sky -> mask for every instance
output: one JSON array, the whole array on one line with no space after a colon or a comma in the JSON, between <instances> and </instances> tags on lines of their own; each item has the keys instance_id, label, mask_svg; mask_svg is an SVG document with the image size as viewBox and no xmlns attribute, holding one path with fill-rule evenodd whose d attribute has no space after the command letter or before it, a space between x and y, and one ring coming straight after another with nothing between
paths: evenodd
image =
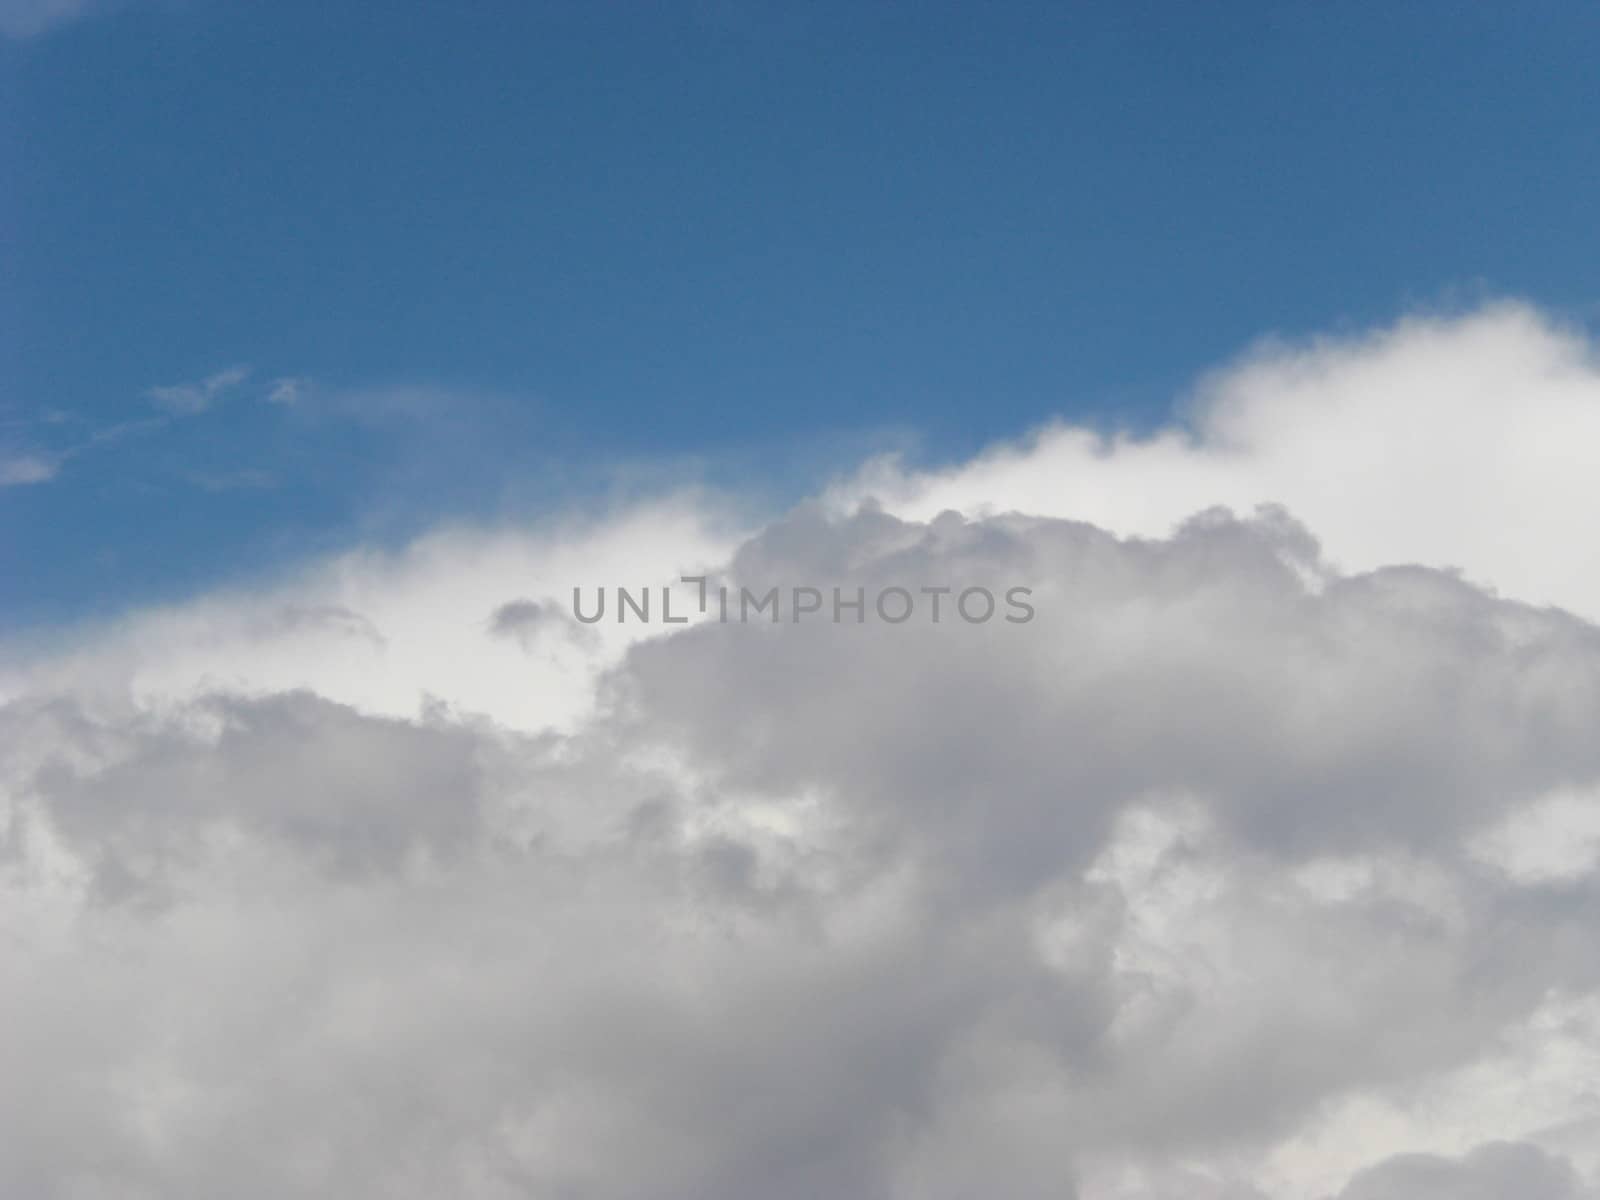
<instances>
[{"instance_id":1,"label":"sky","mask_svg":"<svg viewBox=\"0 0 1600 1200\"><path fill-rule=\"evenodd\" d=\"M1529 297L1576 322L1593 322L1591 182L1598 174L1593 6L1287 5L892 5L395 3L376 21L367 4L12 0L1 9L5 260L1 542L26 569L4 573L0 611L9 626L98 612L375 537L404 539L435 518L537 511L559 496L599 496L668 474L791 502L844 463L886 446L948 461L1063 414L1104 427L1149 427L1171 412L1193 380L1268 336L1307 337L1504 294ZM238 377L197 403L163 405L160 391Z\"/></svg>"},{"instance_id":2,"label":"sky","mask_svg":"<svg viewBox=\"0 0 1600 1200\"><path fill-rule=\"evenodd\" d=\"M0 1196L47 1200L811 1200L1600 1200L1600 555L1600 312L1594 287L1600 11L1587 4L306 4L203 0L0 0Z\"/></svg>"}]
</instances>

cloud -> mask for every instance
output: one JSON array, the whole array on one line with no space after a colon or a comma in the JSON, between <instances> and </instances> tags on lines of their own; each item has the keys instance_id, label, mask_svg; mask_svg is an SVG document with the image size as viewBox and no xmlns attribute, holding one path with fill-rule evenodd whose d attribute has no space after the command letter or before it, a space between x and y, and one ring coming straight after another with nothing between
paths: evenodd
<instances>
[{"instance_id":1,"label":"cloud","mask_svg":"<svg viewBox=\"0 0 1600 1200\"><path fill-rule=\"evenodd\" d=\"M266 400L270 403L292 407L302 402L310 387L309 380L297 377L283 377L273 381L266 395Z\"/></svg>"},{"instance_id":2,"label":"cloud","mask_svg":"<svg viewBox=\"0 0 1600 1200\"><path fill-rule=\"evenodd\" d=\"M20 486L51 481L58 474L59 462L55 459L36 454L0 456L0 487Z\"/></svg>"},{"instance_id":3,"label":"cloud","mask_svg":"<svg viewBox=\"0 0 1600 1200\"><path fill-rule=\"evenodd\" d=\"M491 619L491 631L498 636L517 636L534 633L557 616L550 604L523 599L509 602L496 609Z\"/></svg>"},{"instance_id":4,"label":"cloud","mask_svg":"<svg viewBox=\"0 0 1600 1200\"><path fill-rule=\"evenodd\" d=\"M1600 557L1573 551L1589 536L1595 494L1592 447L1600 442L1600 361L1590 340L1524 304L1501 303L1458 317L1415 317L1364 335L1296 343L1269 341L1201 382L1189 399L1185 419L1140 437L1059 423L946 470L912 470L896 459L881 460L834 490L834 502L847 506L873 495L892 512L925 519L947 508L971 513L1012 510L1087 520L1119 533L1159 537L1193 512L1220 503L1245 512L1264 502L1283 505L1314 530L1334 562L1352 571L1400 562L1463 568L1469 577L1534 603L1559 603L1600 618Z\"/></svg>"},{"instance_id":5,"label":"cloud","mask_svg":"<svg viewBox=\"0 0 1600 1200\"><path fill-rule=\"evenodd\" d=\"M0 0L0 33L9 38L21 40L39 35L51 29L87 15L94 8L89 0Z\"/></svg>"},{"instance_id":6,"label":"cloud","mask_svg":"<svg viewBox=\"0 0 1600 1200\"><path fill-rule=\"evenodd\" d=\"M214 593L182 604L127 615L110 625L0 644L0 701L46 691L131 698L138 705L179 704L219 689L256 695L303 689L376 715L415 719L436 696L465 711L526 731L566 724L594 705L594 680L638 638L662 633L663 626L601 624L582 645L550 644L557 659L530 676L528 660L490 632L491 615L515 600L531 600L558 614L570 611L572 586L619 580L662 583L723 560L741 537L730 516L688 495L660 497L638 508L514 529L440 528L394 554L362 549L308 566L278 581Z\"/></svg>"},{"instance_id":7,"label":"cloud","mask_svg":"<svg viewBox=\"0 0 1600 1200\"><path fill-rule=\"evenodd\" d=\"M110 424L98 424L85 418L56 410L43 410L37 415L5 422L12 428L35 430L45 427L70 427L77 438L50 451L0 454L0 488L53 480L67 461L154 431L168 428L176 419L204 414L249 379L250 368L237 365L211 374L200 381L149 388L144 395L160 412ZM270 489L279 485L276 474L256 467L231 471L187 473L187 481L209 492ZM277 405L293 405L303 396L306 385L302 380L282 379L274 382L265 399Z\"/></svg>"},{"instance_id":8,"label":"cloud","mask_svg":"<svg viewBox=\"0 0 1600 1200\"><path fill-rule=\"evenodd\" d=\"M1496 1142L1479 1148L1460 1160L1420 1155L1399 1157L1360 1174L1340 1195L1340 1200L1495 1200L1512 1195L1535 1200L1587 1200L1597 1194L1584 1186L1570 1164L1554 1158L1532 1146Z\"/></svg>"},{"instance_id":9,"label":"cloud","mask_svg":"<svg viewBox=\"0 0 1600 1200\"><path fill-rule=\"evenodd\" d=\"M513 642L525 652L533 652L537 647L546 661L552 664L560 664L563 643L574 642L592 648L599 644L599 635L594 629L576 620L569 609L560 607L552 600L517 599L501 605L491 614L488 625L491 636Z\"/></svg>"},{"instance_id":10,"label":"cloud","mask_svg":"<svg viewBox=\"0 0 1600 1200\"><path fill-rule=\"evenodd\" d=\"M249 368L241 366L233 366L217 372L197 382L153 387L145 394L157 408L174 415L196 415L208 411L220 398L240 385L249 376Z\"/></svg>"},{"instance_id":11,"label":"cloud","mask_svg":"<svg viewBox=\"0 0 1600 1200\"><path fill-rule=\"evenodd\" d=\"M1114 469L1102 478L1133 507L1095 519L1004 511L1037 465L1022 455L1015 478L993 473L995 515L911 511L999 459L933 477L887 476L886 508L835 494L762 524L693 496L530 528L443 528L399 552L354 551L263 584L0 647L0 915L13 968L0 992L0 1046L11 1085L0 1098L0 1194L291 1197L851 1198L1080 1197L1084 1200L1365 1200L1511 1194L1586 1200L1595 1193L1593 1078L1600 1067L1600 879L1589 799L1600 794L1600 626L1413 557L1353 565L1293 510L1195 504L1155 533L1116 528L1152 518ZM664 585L689 572L730 587L1032 587L1034 621L950 621L599 623L569 637L572 587ZM1381 369L1360 385L1404 396ZM1362 352L1392 369L1387 340Z\"/></svg>"}]
</instances>

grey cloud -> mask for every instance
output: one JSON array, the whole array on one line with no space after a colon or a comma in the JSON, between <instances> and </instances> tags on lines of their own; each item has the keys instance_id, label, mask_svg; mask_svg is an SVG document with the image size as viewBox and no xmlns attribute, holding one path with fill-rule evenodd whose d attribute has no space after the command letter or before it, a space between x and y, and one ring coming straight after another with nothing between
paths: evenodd
<instances>
[{"instance_id":1,"label":"grey cloud","mask_svg":"<svg viewBox=\"0 0 1600 1200\"><path fill-rule=\"evenodd\" d=\"M112 724L67 704L16 706L6 714L6 736L52 743L56 749L27 780L33 815L44 819L114 901L125 893L164 894L215 848L216 840L280 843L302 862L346 874L399 868L411 854L446 855L459 848L476 827L480 793L475 741L462 730L371 719L311 696L290 694L258 700L216 697L186 711L180 721L145 720Z\"/></svg>"},{"instance_id":2,"label":"grey cloud","mask_svg":"<svg viewBox=\"0 0 1600 1200\"><path fill-rule=\"evenodd\" d=\"M1340 1194L1339 1200L1501 1200L1512 1195L1522 1200L1587 1200L1597 1194L1585 1186L1572 1165L1528 1144L1493 1143L1477 1148L1460 1160L1428 1155L1401 1156L1363 1172Z\"/></svg>"},{"instance_id":3,"label":"grey cloud","mask_svg":"<svg viewBox=\"0 0 1600 1200\"><path fill-rule=\"evenodd\" d=\"M38 454L0 455L0 487L19 486L47 482L55 478L59 470L59 462L53 458Z\"/></svg>"},{"instance_id":4,"label":"grey cloud","mask_svg":"<svg viewBox=\"0 0 1600 1200\"><path fill-rule=\"evenodd\" d=\"M1562 613L1500 602L1444 573L1404 568L1308 587L1306 576L1322 570L1306 535L1275 513L1253 524L1213 515L1192 522L1167 541L1120 541L1086 524L1018 518L914 525L870 512L834 527L804 512L744 548L728 574L756 585L799 579L822 587L1033 584L1039 616L1030 624L703 626L638 648L615 690L620 713L632 702L648 717L636 734L690 740L731 783L783 793L810 785L849 790L854 803L910 829L945 828L944 850L975 854L1009 885L1025 885L1093 852L1116 808L1148 792L1200 793L1241 839L1291 855L1437 843L1477 827L1509 805L1555 785L1600 779L1600 747L1589 734L1600 705L1600 630Z\"/></svg>"},{"instance_id":5,"label":"grey cloud","mask_svg":"<svg viewBox=\"0 0 1600 1200\"><path fill-rule=\"evenodd\" d=\"M549 601L538 601L524 598L506 602L496 608L489 618L488 627L491 636L515 641L526 651L542 634L553 633L570 641L592 645L596 637L594 629L576 622L569 611Z\"/></svg>"},{"instance_id":6,"label":"grey cloud","mask_svg":"<svg viewBox=\"0 0 1600 1200\"><path fill-rule=\"evenodd\" d=\"M549 604L531 600L523 599L508 602L495 610L490 619L490 632L496 636L525 637L538 632L560 616Z\"/></svg>"},{"instance_id":7,"label":"grey cloud","mask_svg":"<svg viewBox=\"0 0 1600 1200\"><path fill-rule=\"evenodd\" d=\"M1283 513L1203 515L1166 540L1120 540L1086 524L1015 517L909 523L870 510L842 522L805 509L743 546L721 577L754 585L1033 585L1039 618L1026 625L700 624L635 646L608 679L602 712L572 735L522 734L436 709L417 721L381 720L309 695L206 696L159 711L95 696L23 696L0 709L4 847L0 873L16 968L0 995L0 1044L14 1085L0 1099L0 1194L40 1197L577 1197L595 1199L1094 1197L1085 1166L1134 1162L1159 1195L1262 1196L1243 1172L1196 1172L1195 1160L1248 1165L1343 1096L1397 1094L1475 1060L1552 995L1600 990L1600 879L1524 887L1465 853L1469 835L1552 787L1600 783L1600 641L1581 620L1496 599L1445 573L1405 569L1341 578ZM1558 1200L1562 1166L1519 1151L1485 1151L1452 1165L1398 1159L1354 1179L1342 1200L1382 1200L1375 1188L1516 1178ZM490 617L490 633L519 638L555 619L541 602L511 601ZM291 618L345 630L353 613L315 610Z\"/></svg>"},{"instance_id":8,"label":"grey cloud","mask_svg":"<svg viewBox=\"0 0 1600 1200\"><path fill-rule=\"evenodd\" d=\"M367 617L344 606L323 604L314 605L288 604L273 611L261 625L261 633L278 634L301 632L328 632L337 636L357 639L380 647L385 644L385 639Z\"/></svg>"}]
</instances>

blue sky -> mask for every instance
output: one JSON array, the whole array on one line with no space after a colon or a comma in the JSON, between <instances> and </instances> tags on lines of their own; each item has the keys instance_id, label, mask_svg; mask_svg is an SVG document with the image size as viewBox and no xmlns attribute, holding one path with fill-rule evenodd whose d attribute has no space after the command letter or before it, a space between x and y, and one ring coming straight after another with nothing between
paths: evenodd
<instances>
[{"instance_id":1,"label":"blue sky","mask_svg":"<svg viewBox=\"0 0 1600 1200\"><path fill-rule=\"evenodd\" d=\"M16 0L1 4L3 301L0 459L50 479L0 488L0 620L12 626L122 608L364 539L398 538L440 517L510 515L678 476L787 496L882 445L950 459L1061 414L1106 425L1149 425L1203 372L1265 335L1307 336L1509 293L1593 327L1600 10L1592 5L805 4L124 3L37 23Z\"/></svg>"}]
</instances>

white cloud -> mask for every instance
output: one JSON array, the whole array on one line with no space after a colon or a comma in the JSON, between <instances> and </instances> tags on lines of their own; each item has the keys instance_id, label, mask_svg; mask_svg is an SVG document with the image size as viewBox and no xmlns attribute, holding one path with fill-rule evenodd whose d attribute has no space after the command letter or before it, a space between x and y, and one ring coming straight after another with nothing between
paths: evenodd
<instances>
[{"instance_id":1,"label":"white cloud","mask_svg":"<svg viewBox=\"0 0 1600 1200\"><path fill-rule=\"evenodd\" d=\"M59 469L58 461L41 455L33 454L0 457L0 487L21 486L45 482L54 479Z\"/></svg>"},{"instance_id":2,"label":"white cloud","mask_svg":"<svg viewBox=\"0 0 1600 1200\"><path fill-rule=\"evenodd\" d=\"M1469 577L1531 602L1561 604L1600 618L1600 557L1581 549L1592 535L1600 425L1600 363L1589 340L1525 305L1505 303L1457 318L1415 318L1366 335L1291 344L1269 342L1203 381L1191 399L1187 419L1144 437L1108 435L1063 423L949 469L921 473L884 459L834 492L834 502L849 505L870 493L896 513L925 519L946 508L969 512L1015 510L1073 517L1126 535L1161 536L1198 509L1222 503L1245 513L1261 503L1282 504L1314 531L1334 563L1353 571L1399 562L1463 568Z\"/></svg>"},{"instance_id":3,"label":"white cloud","mask_svg":"<svg viewBox=\"0 0 1600 1200\"><path fill-rule=\"evenodd\" d=\"M1527 447L1583 427L1587 348L1523 310L1499 310L1313 351L1269 355L1221 376L1194 444L1172 435L1098 455L1069 432L934 477L878 468L892 513L858 503L859 485L754 530L697 497L533 529L441 529L398 554L350 553L293 575L0 651L0 923L12 968L0 990L0 1193L41 1197L513 1197L1081 1197L1085 1200L1377 1200L1509 1194L1587 1200L1594 1194L1600 1019L1600 863L1569 848L1600 785L1600 627L1417 563L1459 562L1506 593L1587 610L1588 570L1559 571L1586 544L1555 500L1581 481L1535 481ZM1032 585L1032 623L573 625L570 588L662 583L704 567L736 586ZM1443 479L1496 478L1536 524L1515 555L1496 543L1493 505L1437 504L1415 484L1423 460ZM1309 428L1368 473L1346 513L1328 481L1307 483ZM1464 434L1429 450L1424 428L1444 403L1430 370L1457 384ZM1363 451L1357 432L1381 408L1398 433L1394 454ZM1292 511L1219 512L1297 488ZM1058 516L935 517L988 503ZM1341 546L1325 555L1300 505L1326 516ZM1507 393L1529 400L1537 437L1498 409ZM1094 476L1051 485L1063 464Z\"/></svg>"},{"instance_id":4,"label":"white cloud","mask_svg":"<svg viewBox=\"0 0 1600 1200\"><path fill-rule=\"evenodd\" d=\"M249 368L242 366L233 366L214 373L199 381L174 385L151 387L146 394L155 406L164 411L176 415L197 415L210 409L218 400L241 384L249 376Z\"/></svg>"},{"instance_id":5,"label":"white cloud","mask_svg":"<svg viewBox=\"0 0 1600 1200\"><path fill-rule=\"evenodd\" d=\"M47 691L128 697L141 706L176 703L219 690L260 695L302 688L373 714L415 719L434 699L523 730L568 721L592 704L593 680L637 637L662 632L665 627L607 624L593 628L594 637L572 637L553 627L541 643L525 648L490 635L498 611L511 600L538 598L557 613L570 612L572 586L662 583L727 556L739 536L716 511L685 495L606 517L517 530L439 529L396 554L360 550L313 565L273 585L241 587L163 609L134 613L108 626L58 635L42 644L0 646L0 699Z\"/></svg>"},{"instance_id":6,"label":"white cloud","mask_svg":"<svg viewBox=\"0 0 1600 1200\"><path fill-rule=\"evenodd\" d=\"M297 377L283 377L273 381L265 397L269 403L292 407L302 401L310 385L306 379Z\"/></svg>"}]
</instances>

